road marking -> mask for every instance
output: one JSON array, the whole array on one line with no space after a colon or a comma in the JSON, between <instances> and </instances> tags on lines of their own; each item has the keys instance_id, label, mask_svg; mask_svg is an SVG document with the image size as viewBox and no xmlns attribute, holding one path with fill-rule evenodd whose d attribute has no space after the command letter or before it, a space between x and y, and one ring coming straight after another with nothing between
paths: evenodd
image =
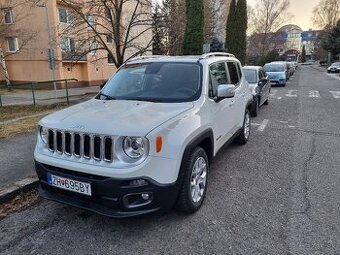
<instances>
[{"instance_id":1,"label":"road marking","mask_svg":"<svg viewBox=\"0 0 340 255\"><path fill-rule=\"evenodd\" d=\"M288 90L288 93L284 96L291 97L297 97L297 92L299 91L295 90Z\"/></svg>"},{"instance_id":2,"label":"road marking","mask_svg":"<svg viewBox=\"0 0 340 255\"><path fill-rule=\"evenodd\" d=\"M340 91L329 91L333 96L335 99L339 99L340 97Z\"/></svg>"},{"instance_id":3,"label":"road marking","mask_svg":"<svg viewBox=\"0 0 340 255\"><path fill-rule=\"evenodd\" d=\"M260 126L262 124L251 122L251 125L254 126Z\"/></svg>"},{"instance_id":4,"label":"road marking","mask_svg":"<svg viewBox=\"0 0 340 255\"><path fill-rule=\"evenodd\" d=\"M309 90L309 97L312 98L319 98L320 96L319 91L315 90L311 90L310 92Z\"/></svg>"},{"instance_id":5,"label":"road marking","mask_svg":"<svg viewBox=\"0 0 340 255\"><path fill-rule=\"evenodd\" d=\"M261 124L258 128L257 131L263 132L265 129L269 121L268 119L264 119Z\"/></svg>"}]
</instances>

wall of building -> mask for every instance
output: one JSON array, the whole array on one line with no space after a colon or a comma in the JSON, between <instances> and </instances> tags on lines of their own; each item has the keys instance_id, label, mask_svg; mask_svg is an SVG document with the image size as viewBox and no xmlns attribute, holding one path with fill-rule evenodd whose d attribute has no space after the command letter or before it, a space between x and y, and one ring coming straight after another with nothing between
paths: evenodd
<instances>
[{"instance_id":1,"label":"wall of building","mask_svg":"<svg viewBox=\"0 0 340 255\"><path fill-rule=\"evenodd\" d=\"M61 3L56 0L47 0L47 8L41 7L29 8L28 5L13 10L22 17L12 26L17 31L21 31L21 33L17 33L9 36L17 36L20 42L24 34L35 33L33 39L20 51L10 56L6 56L6 62L10 78L14 83L22 83L34 81L45 81L53 79L53 72L49 68L47 49L51 46L55 50L56 64L54 72L55 79L68 79L75 78L79 80L78 85L85 86L97 85L108 79L116 70L115 65L108 63L107 54L106 50L99 50L94 54L88 54L83 61L71 63L62 58L62 53L60 45L60 32L63 24L59 23L58 12L58 7ZM152 30L150 29L140 37L135 43L142 45L148 45L152 37ZM129 15L135 6L129 5L125 10L124 19L128 19ZM48 11L49 20L49 24L51 32L51 45L49 45L48 26L47 22L46 11ZM126 57L133 55L137 49L131 48L126 52ZM7 50L6 41L0 39L0 43L2 47ZM7 0L0 0L0 4L9 1ZM137 29L132 33L136 34L139 32ZM1 73L0 80L3 80Z\"/></svg>"}]
</instances>

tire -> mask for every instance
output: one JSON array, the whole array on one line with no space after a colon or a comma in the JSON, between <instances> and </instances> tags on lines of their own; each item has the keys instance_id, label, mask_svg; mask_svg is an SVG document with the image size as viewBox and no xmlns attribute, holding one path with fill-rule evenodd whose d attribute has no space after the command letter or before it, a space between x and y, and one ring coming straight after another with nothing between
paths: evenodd
<instances>
[{"instance_id":1,"label":"tire","mask_svg":"<svg viewBox=\"0 0 340 255\"><path fill-rule=\"evenodd\" d=\"M184 173L182 184L179 193L175 206L176 210L188 213L193 213L197 211L201 206L204 200L206 194L208 181L209 165L208 158L204 149L200 147L197 147L188 155L184 157L181 169ZM200 176L198 176L196 170L200 172ZM201 166L201 169L197 168L197 167Z\"/></svg>"},{"instance_id":2,"label":"tire","mask_svg":"<svg viewBox=\"0 0 340 255\"><path fill-rule=\"evenodd\" d=\"M249 139L250 133L250 113L248 109L247 108L245 112L243 126L240 134L236 137L235 141L239 144L243 145L247 143Z\"/></svg>"},{"instance_id":3,"label":"tire","mask_svg":"<svg viewBox=\"0 0 340 255\"><path fill-rule=\"evenodd\" d=\"M254 100L252 104L251 111L251 117L256 117L258 115L259 107L259 99L258 97L254 97Z\"/></svg>"}]
</instances>

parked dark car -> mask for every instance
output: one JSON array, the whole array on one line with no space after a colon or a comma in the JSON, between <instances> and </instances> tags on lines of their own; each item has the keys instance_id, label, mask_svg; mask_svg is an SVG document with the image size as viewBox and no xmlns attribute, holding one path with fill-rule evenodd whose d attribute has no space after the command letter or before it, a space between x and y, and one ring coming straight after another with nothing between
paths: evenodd
<instances>
[{"instance_id":1,"label":"parked dark car","mask_svg":"<svg viewBox=\"0 0 340 255\"><path fill-rule=\"evenodd\" d=\"M330 73L340 73L340 62L334 62L329 68L328 66L327 72Z\"/></svg>"},{"instance_id":2,"label":"parked dark car","mask_svg":"<svg viewBox=\"0 0 340 255\"><path fill-rule=\"evenodd\" d=\"M258 113L259 107L264 104L264 105L268 105L269 101L270 92L271 86L268 75L266 73L262 67L258 66L244 66L243 68L246 80L248 81L250 89L251 89L253 96L253 102L251 108L251 116L256 117Z\"/></svg>"}]
</instances>

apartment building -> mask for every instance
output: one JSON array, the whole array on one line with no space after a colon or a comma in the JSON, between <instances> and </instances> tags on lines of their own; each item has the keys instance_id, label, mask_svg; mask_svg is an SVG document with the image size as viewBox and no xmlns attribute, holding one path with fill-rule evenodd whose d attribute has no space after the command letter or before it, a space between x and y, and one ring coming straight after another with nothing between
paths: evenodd
<instances>
[{"instance_id":1,"label":"apartment building","mask_svg":"<svg viewBox=\"0 0 340 255\"><path fill-rule=\"evenodd\" d=\"M75 78L79 81L75 85L82 86L86 86L97 85L108 79L116 69L115 65L107 50L97 46L97 40L89 28L83 27L84 33L76 33L68 26L75 20L75 15L72 16L73 8L87 8L83 0L72 0L67 2L56 0L47 0L45 4L32 5L29 1L19 5L17 0L0 0L0 4L2 15L2 25L6 30L1 37L1 27L0 29L0 44L6 58L6 64L10 79L12 83L22 83L34 81L43 81ZM152 37L152 32L151 30L143 35L137 42L142 46L148 44ZM87 16L88 21L87 25L95 25L98 20L98 13L92 16L90 12ZM113 48L112 37L108 34L105 38L105 44ZM127 19L129 14L134 6L127 6L123 19ZM133 50L126 51L126 56L134 54ZM0 80L4 80L4 74L0 73Z\"/></svg>"}]
</instances>

